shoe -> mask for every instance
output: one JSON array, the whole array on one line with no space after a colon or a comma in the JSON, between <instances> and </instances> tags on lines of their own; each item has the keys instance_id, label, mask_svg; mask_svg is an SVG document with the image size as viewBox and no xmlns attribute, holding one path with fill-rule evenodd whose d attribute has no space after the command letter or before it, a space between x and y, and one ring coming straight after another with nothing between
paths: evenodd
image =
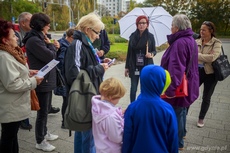
<instances>
[{"instance_id":1,"label":"shoe","mask_svg":"<svg viewBox=\"0 0 230 153\"><path fill-rule=\"evenodd\" d=\"M202 119L199 119L197 123L197 127L201 128L204 127L204 123Z\"/></svg>"},{"instance_id":2,"label":"shoe","mask_svg":"<svg viewBox=\"0 0 230 153\"><path fill-rule=\"evenodd\" d=\"M182 148L178 148L178 150L183 151L184 150L183 146Z\"/></svg>"},{"instance_id":3,"label":"shoe","mask_svg":"<svg viewBox=\"0 0 230 153\"><path fill-rule=\"evenodd\" d=\"M49 141L52 141L58 139L58 135L50 134L52 133L47 132L46 136L45 134L45 139Z\"/></svg>"},{"instance_id":4,"label":"shoe","mask_svg":"<svg viewBox=\"0 0 230 153\"><path fill-rule=\"evenodd\" d=\"M36 144L36 149L37 149L49 152L53 151L55 148L55 147L47 142L45 138L40 144Z\"/></svg>"},{"instance_id":5,"label":"shoe","mask_svg":"<svg viewBox=\"0 0 230 153\"><path fill-rule=\"evenodd\" d=\"M61 128L63 129L67 129L63 123L62 122Z\"/></svg>"},{"instance_id":6,"label":"shoe","mask_svg":"<svg viewBox=\"0 0 230 153\"><path fill-rule=\"evenodd\" d=\"M55 114L59 112L60 110L60 108L58 107L51 107L50 112L49 110L49 114Z\"/></svg>"},{"instance_id":7,"label":"shoe","mask_svg":"<svg viewBox=\"0 0 230 153\"><path fill-rule=\"evenodd\" d=\"M26 124L25 122L21 122L20 127L20 129L28 130L32 129L32 125L30 124Z\"/></svg>"}]
</instances>

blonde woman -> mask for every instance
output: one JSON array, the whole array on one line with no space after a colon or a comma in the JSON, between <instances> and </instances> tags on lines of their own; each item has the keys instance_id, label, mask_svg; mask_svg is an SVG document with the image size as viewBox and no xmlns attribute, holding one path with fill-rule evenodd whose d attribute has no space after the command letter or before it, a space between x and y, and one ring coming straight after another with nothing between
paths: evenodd
<instances>
[{"instance_id":1,"label":"blonde woman","mask_svg":"<svg viewBox=\"0 0 230 153\"><path fill-rule=\"evenodd\" d=\"M99 39L100 31L104 29L104 25L101 20L99 16L91 12L90 14L83 16L79 21L75 29L73 36L74 39L72 43L71 43L65 56L65 75L67 83L67 91L69 90L73 82L79 73L80 69L83 69L87 71L92 82L98 93L100 82L101 84L105 70L109 68L108 63L111 60L109 59L104 60L105 63L100 63L100 59L97 54L92 44L96 39ZM94 141L93 140L92 129L84 131L75 131L74 148L74 153L95 153Z\"/></svg>"}]
</instances>

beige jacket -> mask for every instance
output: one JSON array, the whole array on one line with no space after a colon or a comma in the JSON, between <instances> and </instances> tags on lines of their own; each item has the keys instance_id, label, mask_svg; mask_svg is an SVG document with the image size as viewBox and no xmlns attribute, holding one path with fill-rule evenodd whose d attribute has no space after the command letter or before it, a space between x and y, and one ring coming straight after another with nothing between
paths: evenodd
<instances>
[{"instance_id":1,"label":"beige jacket","mask_svg":"<svg viewBox=\"0 0 230 153\"><path fill-rule=\"evenodd\" d=\"M206 74L210 74L214 73L213 67L212 66L212 62L216 60L220 55L221 51L221 45L222 45L220 40L214 37L208 42L208 43L203 46L202 45L202 39L197 39L196 41L198 45L198 63L204 65L204 69Z\"/></svg>"},{"instance_id":2,"label":"beige jacket","mask_svg":"<svg viewBox=\"0 0 230 153\"><path fill-rule=\"evenodd\" d=\"M28 118L31 112L30 94L30 90L36 88L37 84L35 77L33 77L29 78L29 71L28 67L24 65L19 62L11 55L7 52L0 50L0 123L6 123L24 120L24 119Z\"/></svg>"}]
</instances>

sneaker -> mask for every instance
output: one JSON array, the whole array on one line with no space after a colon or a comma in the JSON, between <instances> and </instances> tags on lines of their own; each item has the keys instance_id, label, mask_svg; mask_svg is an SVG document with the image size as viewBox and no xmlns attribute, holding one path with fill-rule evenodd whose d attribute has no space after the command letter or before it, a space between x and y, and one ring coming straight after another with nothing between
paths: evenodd
<instances>
[{"instance_id":1,"label":"sneaker","mask_svg":"<svg viewBox=\"0 0 230 153\"><path fill-rule=\"evenodd\" d=\"M52 141L58 139L58 135L50 134L52 133L47 132L46 136L45 134L45 139L49 141Z\"/></svg>"},{"instance_id":2,"label":"sneaker","mask_svg":"<svg viewBox=\"0 0 230 153\"><path fill-rule=\"evenodd\" d=\"M36 149L37 149L49 152L53 151L55 148L55 147L47 142L45 138L40 144L36 144Z\"/></svg>"}]
</instances>

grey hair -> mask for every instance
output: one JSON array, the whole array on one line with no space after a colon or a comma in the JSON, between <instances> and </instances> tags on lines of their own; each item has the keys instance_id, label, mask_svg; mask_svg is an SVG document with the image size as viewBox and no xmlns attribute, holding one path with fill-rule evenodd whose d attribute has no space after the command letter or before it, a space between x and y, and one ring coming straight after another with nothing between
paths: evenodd
<instances>
[{"instance_id":1,"label":"grey hair","mask_svg":"<svg viewBox=\"0 0 230 153\"><path fill-rule=\"evenodd\" d=\"M101 20L100 16L94 12L92 13L90 13L82 17L79 21L75 28L76 30L80 30L80 31L84 32L85 28L91 28L95 29L93 28L98 27L102 30L103 30L105 26L103 22Z\"/></svg>"},{"instance_id":2,"label":"grey hair","mask_svg":"<svg viewBox=\"0 0 230 153\"><path fill-rule=\"evenodd\" d=\"M172 24L172 25L178 28L180 30L178 31L189 29L187 28L192 28L191 22L187 16L183 14L177 14L173 17Z\"/></svg>"},{"instance_id":3,"label":"grey hair","mask_svg":"<svg viewBox=\"0 0 230 153\"><path fill-rule=\"evenodd\" d=\"M18 23L22 22L23 21L27 20L26 15L31 15L32 17L32 14L28 12L22 12L18 17Z\"/></svg>"}]
</instances>

